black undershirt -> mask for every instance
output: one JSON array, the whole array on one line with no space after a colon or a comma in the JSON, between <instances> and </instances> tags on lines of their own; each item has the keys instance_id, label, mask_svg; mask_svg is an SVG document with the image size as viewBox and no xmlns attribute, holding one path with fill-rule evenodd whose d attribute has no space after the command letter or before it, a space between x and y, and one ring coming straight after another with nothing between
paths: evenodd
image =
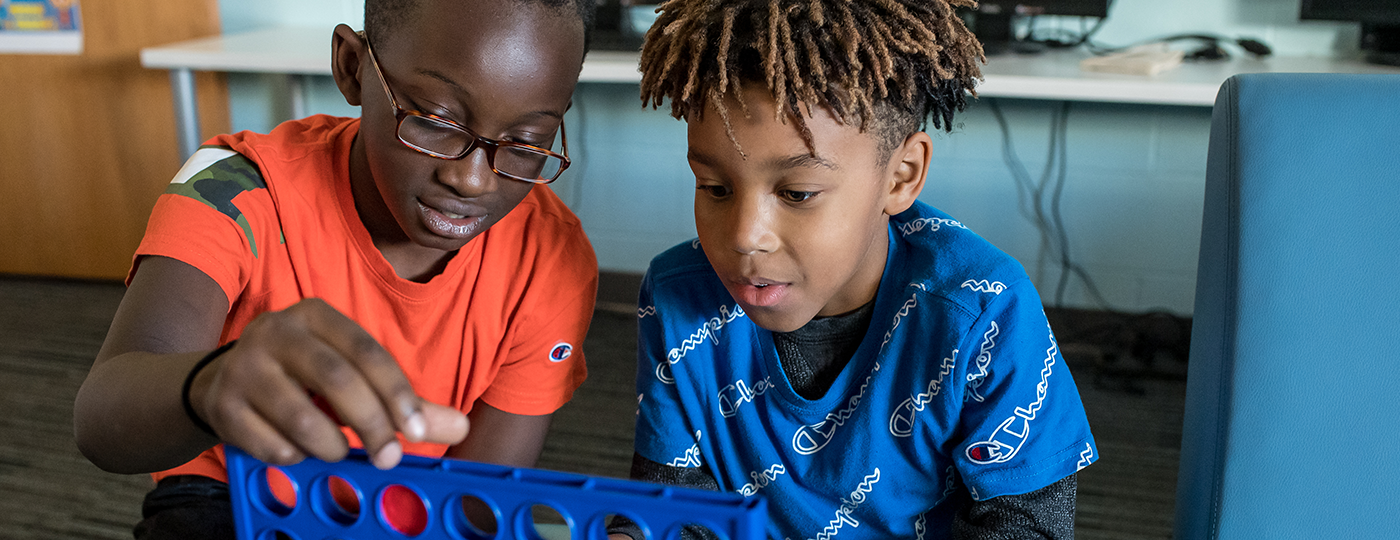
<instances>
[{"instance_id":1,"label":"black undershirt","mask_svg":"<svg viewBox=\"0 0 1400 540\"><path fill-rule=\"evenodd\" d=\"M809 400L819 399L826 393L857 350L871 321L874 301L846 314L814 319L802 327L790 332L773 332L772 337L784 373L794 391L802 397Z\"/></svg>"}]
</instances>

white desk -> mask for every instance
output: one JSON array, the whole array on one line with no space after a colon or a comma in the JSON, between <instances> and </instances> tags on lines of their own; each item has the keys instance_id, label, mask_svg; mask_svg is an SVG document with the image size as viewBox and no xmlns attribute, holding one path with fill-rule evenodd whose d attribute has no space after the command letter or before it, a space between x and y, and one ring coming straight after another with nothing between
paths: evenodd
<instances>
[{"instance_id":1,"label":"white desk","mask_svg":"<svg viewBox=\"0 0 1400 540\"><path fill-rule=\"evenodd\" d=\"M192 40L162 46L143 48L140 53L142 67L170 70L181 159L190 156L201 142L195 96L194 71L209 71L283 74L288 75L293 118L306 116L306 79L311 76L330 76L332 30L327 28L282 27ZM580 75L580 82L638 83L640 79L638 68L639 54L614 51L594 51L589 53Z\"/></svg>"},{"instance_id":2,"label":"white desk","mask_svg":"<svg viewBox=\"0 0 1400 540\"><path fill-rule=\"evenodd\" d=\"M1263 60L1237 59L1225 62L1188 64L1151 77L1082 72L1077 65L1090 54L1076 50L1029 55L992 56L983 70L985 80L978 88L979 96L1191 106L1212 106L1220 86L1231 76L1240 73L1269 72L1399 73L1400 68L1372 65L1356 60L1292 57L1271 57ZM287 27L212 37L142 49L140 56L143 67L170 70L182 156L190 155L200 144L193 71L272 73L289 74L294 117L305 116L305 77L330 75L331 29ZM637 52L591 51L585 60L579 82L640 83Z\"/></svg>"},{"instance_id":3,"label":"white desk","mask_svg":"<svg viewBox=\"0 0 1400 540\"><path fill-rule=\"evenodd\" d=\"M1225 62L1184 63L1180 67L1151 76L1120 75L1080 71L1078 64L1090 53L1076 51L1057 51L1035 55L1008 55L991 57L983 68L985 80L977 89L980 96L1073 101L1089 101L1188 106L1213 106L1218 90L1230 76L1245 73L1383 73L1400 74L1400 68L1369 64L1362 61L1309 57L1268 57L1263 59L1237 58Z\"/></svg>"}]
</instances>

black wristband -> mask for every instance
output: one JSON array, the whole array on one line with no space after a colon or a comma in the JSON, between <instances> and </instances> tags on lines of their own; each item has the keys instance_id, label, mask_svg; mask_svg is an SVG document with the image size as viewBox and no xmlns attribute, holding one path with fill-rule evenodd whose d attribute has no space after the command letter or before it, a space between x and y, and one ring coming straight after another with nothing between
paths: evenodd
<instances>
[{"instance_id":1,"label":"black wristband","mask_svg":"<svg viewBox=\"0 0 1400 540\"><path fill-rule=\"evenodd\" d=\"M194 380L199 372L215 359L234 346L237 340L235 339L221 346L207 354L193 366L187 375L182 386L181 397L185 413L193 424L202 431L217 438L218 436L209 424L199 417L192 406L190 399L190 391Z\"/></svg>"}]
</instances>

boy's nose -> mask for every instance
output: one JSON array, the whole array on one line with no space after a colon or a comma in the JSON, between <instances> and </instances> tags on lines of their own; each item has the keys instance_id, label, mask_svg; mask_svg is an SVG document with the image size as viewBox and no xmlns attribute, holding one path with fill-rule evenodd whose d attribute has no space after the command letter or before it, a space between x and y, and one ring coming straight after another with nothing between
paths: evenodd
<instances>
[{"instance_id":1,"label":"boy's nose","mask_svg":"<svg viewBox=\"0 0 1400 540\"><path fill-rule=\"evenodd\" d=\"M444 161L439 165L438 172L439 181L450 188L460 196L464 198L472 198L496 191L498 182L510 181L499 176L493 171L488 159L486 150L478 147L472 149L469 154L458 160Z\"/></svg>"},{"instance_id":2,"label":"boy's nose","mask_svg":"<svg viewBox=\"0 0 1400 540\"><path fill-rule=\"evenodd\" d=\"M733 250L741 254L748 255L771 252L776 248L778 240L772 225L773 211L764 205L756 203L743 203L735 206L730 218L733 226Z\"/></svg>"}]
</instances>

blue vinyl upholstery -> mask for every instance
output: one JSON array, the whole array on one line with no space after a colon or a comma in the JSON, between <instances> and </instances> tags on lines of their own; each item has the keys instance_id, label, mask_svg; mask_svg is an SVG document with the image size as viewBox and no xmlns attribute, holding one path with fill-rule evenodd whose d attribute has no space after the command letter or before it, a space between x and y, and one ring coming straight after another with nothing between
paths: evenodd
<instances>
[{"instance_id":1,"label":"blue vinyl upholstery","mask_svg":"<svg viewBox=\"0 0 1400 540\"><path fill-rule=\"evenodd\" d=\"M1214 107L1177 499L1176 540L1400 538L1400 75L1257 74L1236 76L1223 85Z\"/></svg>"}]
</instances>

